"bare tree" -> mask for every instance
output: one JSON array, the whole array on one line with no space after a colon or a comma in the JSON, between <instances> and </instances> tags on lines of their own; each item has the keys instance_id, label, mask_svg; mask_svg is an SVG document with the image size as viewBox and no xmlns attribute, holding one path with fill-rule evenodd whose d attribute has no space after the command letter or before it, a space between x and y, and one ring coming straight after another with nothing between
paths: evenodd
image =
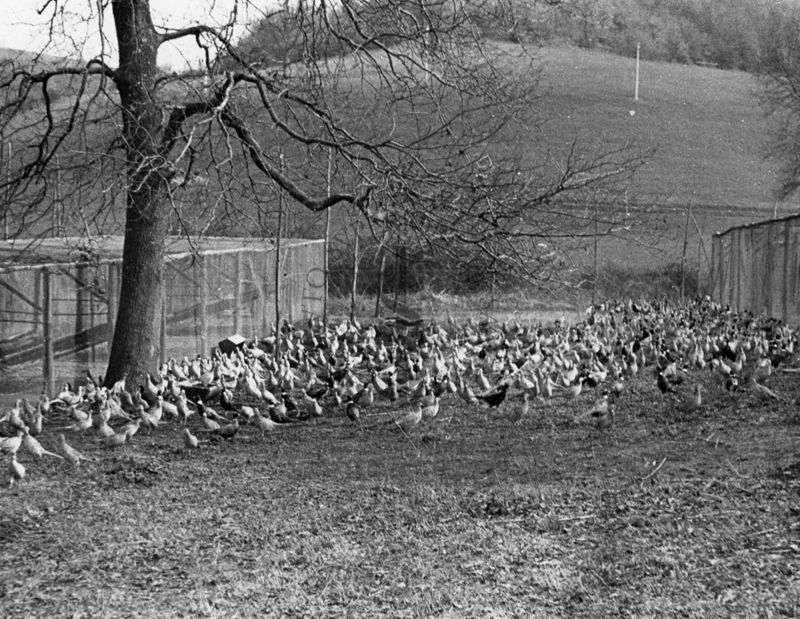
<instances>
[{"instance_id":1,"label":"bare tree","mask_svg":"<svg viewBox=\"0 0 800 619\"><path fill-rule=\"evenodd\" d=\"M776 197L783 200L796 193L800 185L800 12L795 6L772 7L769 32L761 58L761 103L773 122L770 138L771 154L780 164Z\"/></svg>"},{"instance_id":2,"label":"bare tree","mask_svg":"<svg viewBox=\"0 0 800 619\"><path fill-rule=\"evenodd\" d=\"M458 247L472 247L531 276L547 253L535 239L565 235L558 197L627 176L638 161L624 149L583 160L575 152L558 166L526 162L525 154L502 146L521 133L532 132L531 113L536 104L535 60L523 46L498 44L485 36L485 25L515 24L514 4L498 0L338 0L289 0L262 16L260 24L271 36L271 45L262 45L252 36L234 42L233 27L246 0L236 1L227 25L155 28L148 0L110 0L113 34L103 27L102 11L96 20L109 45L87 61L11 66L0 83L0 128L21 154L5 186L19 221L43 221L54 168L69 172L75 187L85 188L84 215L102 230L112 226L117 194L124 196L124 242L121 296L106 380L109 384L126 374L134 384L154 369L158 355L165 239L171 227L188 234L200 232L212 217L254 223L267 206L266 189L274 186L313 213L347 202L373 225L387 226L449 258L459 259ZM189 38L206 54L201 70L176 74L160 70L156 61L160 45ZM338 170L333 191L325 191L324 162L332 152ZM43 9L52 11L54 28L61 1L43 1Z\"/></svg>"}]
</instances>

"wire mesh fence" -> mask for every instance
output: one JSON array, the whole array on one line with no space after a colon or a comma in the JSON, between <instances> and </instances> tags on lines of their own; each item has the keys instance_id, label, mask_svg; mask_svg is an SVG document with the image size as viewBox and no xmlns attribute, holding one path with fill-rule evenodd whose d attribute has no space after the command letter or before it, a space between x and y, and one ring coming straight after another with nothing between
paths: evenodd
<instances>
[{"instance_id":1,"label":"wire mesh fence","mask_svg":"<svg viewBox=\"0 0 800 619\"><path fill-rule=\"evenodd\" d=\"M749 311L756 315L763 315L779 318L788 324L798 324L800 320L800 286L797 278L800 273L800 214L784 218L731 228L715 235L712 240L712 264L713 298L740 311Z\"/></svg>"},{"instance_id":2,"label":"wire mesh fence","mask_svg":"<svg viewBox=\"0 0 800 619\"><path fill-rule=\"evenodd\" d=\"M206 354L222 339L237 332L247 338L264 337L271 332L277 316L291 323L322 315L324 299L324 242L313 240L282 240L277 274L280 280L276 286L276 251L273 243L229 238L203 240L202 246L191 248L180 242L171 243L166 264L161 338L163 358ZM100 251L89 261L63 261L0 267L0 392L30 391L37 385L49 392L55 385L84 376L87 369L102 374L107 363L119 298L121 258Z\"/></svg>"}]
</instances>

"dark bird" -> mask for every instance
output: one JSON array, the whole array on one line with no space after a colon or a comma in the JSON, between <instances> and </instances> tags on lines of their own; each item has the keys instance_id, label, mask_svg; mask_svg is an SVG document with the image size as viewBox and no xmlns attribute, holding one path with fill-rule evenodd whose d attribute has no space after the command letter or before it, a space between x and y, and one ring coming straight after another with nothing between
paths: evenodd
<instances>
[{"instance_id":1,"label":"dark bird","mask_svg":"<svg viewBox=\"0 0 800 619\"><path fill-rule=\"evenodd\" d=\"M229 412L233 412L237 413L239 412L237 408L233 403L233 393L225 387L219 396L219 402L222 409Z\"/></svg>"},{"instance_id":2,"label":"dark bird","mask_svg":"<svg viewBox=\"0 0 800 619\"><path fill-rule=\"evenodd\" d=\"M664 394L670 392L674 392L674 389L670 383L663 374L660 370L657 374L657 386L660 392Z\"/></svg>"},{"instance_id":3,"label":"dark bird","mask_svg":"<svg viewBox=\"0 0 800 619\"><path fill-rule=\"evenodd\" d=\"M495 407L493 408L499 407L501 403L505 400L509 384L507 383L502 383L493 390L488 393L477 395L474 397L486 403L490 408Z\"/></svg>"},{"instance_id":4,"label":"dark bird","mask_svg":"<svg viewBox=\"0 0 800 619\"><path fill-rule=\"evenodd\" d=\"M221 437L225 439L230 439L234 437L237 433L239 429L239 423L238 418L234 418L234 420L229 424L222 425L214 434Z\"/></svg>"},{"instance_id":5,"label":"dark bird","mask_svg":"<svg viewBox=\"0 0 800 619\"><path fill-rule=\"evenodd\" d=\"M231 423L220 426L216 428L210 427L206 429L198 430L198 432L206 432L212 435L218 436L224 439L231 439L236 435L239 429L239 422L237 416Z\"/></svg>"},{"instance_id":6,"label":"dark bird","mask_svg":"<svg viewBox=\"0 0 800 619\"><path fill-rule=\"evenodd\" d=\"M359 421L360 417L360 411L357 405L354 401L350 400L346 402L345 409L347 415L349 419L353 422Z\"/></svg>"}]
</instances>

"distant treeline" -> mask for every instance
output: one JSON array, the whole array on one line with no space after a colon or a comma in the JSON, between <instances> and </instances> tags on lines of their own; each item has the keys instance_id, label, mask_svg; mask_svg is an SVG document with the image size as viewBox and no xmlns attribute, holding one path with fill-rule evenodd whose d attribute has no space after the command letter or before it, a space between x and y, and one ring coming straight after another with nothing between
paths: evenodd
<instances>
[{"instance_id":1,"label":"distant treeline","mask_svg":"<svg viewBox=\"0 0 800 619\"><path fill-rule=\"evenodd\" d=\"M763 58L776 32L787 22L800 19L797 1L790 0L572 0L558 4L515 0L515 8L522 16L513 34L521 39L530 38L540 42L564 42L590 49L604 49L616 54L633 56L639 43L642 57L649 60L713 66L724 69L735 69L757 73L761 71Z\"/></svg>"},{"instance_id":2,"label":"distant treeline","mask_svg":"<svg viewBox=\"0 0 800 619\"><path fill-rule=\"evenodd\" d=\"M800 20L799 2L795 0L562 0L480 0L494 4L494 12L481 11L476 23L486 36L502 40L539 44L566 43L589 49L603 49L619 55L633 56L639 43L642 59L760 72L763 57L774 35L787 20ZM326 30L321 10L302 15L305 20L318 21L320 26L312 37L296 28L297 13L278 13L270 20L264 20L240 43L244 54L251 60L269 65L297 62L310 54L318 57L338 54L342 44ZM366 7L376 25L393 18L389 4L374 3ZM426 4L429 14L447 11L448 2L434 0ZM347 31L347 26L339 21L336 26ZM362 33L351 33L356 40Z\"/></svg>"}]
</instances>

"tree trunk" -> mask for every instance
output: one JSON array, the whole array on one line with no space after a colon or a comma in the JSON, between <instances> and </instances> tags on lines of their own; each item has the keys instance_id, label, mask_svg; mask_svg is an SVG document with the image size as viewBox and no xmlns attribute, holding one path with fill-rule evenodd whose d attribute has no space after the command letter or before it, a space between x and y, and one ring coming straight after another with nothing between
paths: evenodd
<instances>
[{"instance_id":1,"label":"tree trunk","mask_svg":"<svg viewBox=\"0 0 800 619\"><path fill-rule=\"evenodd\" d=\"M125 144L128 182L125 230L119 308L105 381L109 386L125 375L132 385L142 384L147 372L155 371L158 362L164 263L164 247L167 230L168 214L166 197L169 171L159 150L159 141L162 134L162 109L152 97L157 69L158 39L151 20L149 0L114 0L112 4L119 50L119 67L114 77L120 96L122 115L122 136Z\"/></svg>"}]
</instances>

